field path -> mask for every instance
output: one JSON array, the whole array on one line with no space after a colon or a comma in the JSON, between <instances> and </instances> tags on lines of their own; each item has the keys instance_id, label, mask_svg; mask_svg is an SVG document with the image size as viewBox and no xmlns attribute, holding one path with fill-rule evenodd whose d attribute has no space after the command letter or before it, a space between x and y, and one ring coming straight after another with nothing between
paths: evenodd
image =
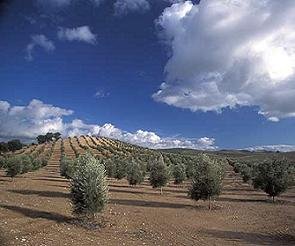
<instances>
[{"instance_id":1,"label":"field path","mask_svg":"<svg viewBox=\"0 0 295 246\"><path fill-rule=\"evenodd\" d=\"M110 202L103 214L105 225L102 229L89 230L75 223L71 213L71 206L69 198L69 182L59 175L59 162L61 155L61 140L54 145L53 154L47 166L37 171L17 177L12 181L0 170L0 245L45 245L49 246L64 245L156 245L273 245L295 245L295 192L293 188L282 196L277 204L272 204L263 193L253 190L248 184L244 184L239 176L229 166L224 183L224 189L222 195L214 203L213 211L208 211L206 202L201 201L196 203L187 198L185 185L177 186L172 183L164 189L164 195L160 195L158 190L151 189L147 181L137 187L130 187L125 180L118 181L114 180L109 180Z\"/></svg>"}]
</instances>

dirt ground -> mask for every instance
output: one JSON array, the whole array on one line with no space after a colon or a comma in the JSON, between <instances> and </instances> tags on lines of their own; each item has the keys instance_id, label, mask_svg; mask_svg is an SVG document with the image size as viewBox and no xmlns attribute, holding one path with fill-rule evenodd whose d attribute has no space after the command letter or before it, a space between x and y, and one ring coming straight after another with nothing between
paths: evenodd
<instances>
[{"instance_id":1,"label":"dirt ground","mask_svg":"<svg viewBox=\"0 0 295 246\"><path fill-rule=\"evenodd\" d=\"M194 202L187 198L187 190L184 185L176 186L172 183L164 189L164 194L160 195L158 190L154 190L146 182L137 187L130 187L125 180L119 181L109 180L110 201L100 220L104 220L104 225L99 228L88 229L83 225L76 222L71 213L71 206L69 198L69 181L59 176L59 168L60 146L56 145L51 159L48 166L36 172L30 173L17 177L13 181L5 176L3 170L0 173L0 245L46 245L50 246L67 245L222 245L295 245L295 188L291 189L279 198L276 204L272 204L265 194L254 190L248 185L242 183L240 178L231 171L227 172L222 195L214 203L214 210L208 211L207 202Z\"/></svg>"}]
</instances>

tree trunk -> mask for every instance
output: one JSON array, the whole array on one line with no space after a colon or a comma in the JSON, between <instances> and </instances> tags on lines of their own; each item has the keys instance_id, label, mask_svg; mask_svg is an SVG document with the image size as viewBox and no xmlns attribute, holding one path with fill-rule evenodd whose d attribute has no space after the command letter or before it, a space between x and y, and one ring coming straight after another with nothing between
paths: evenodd
<instances>
[{"instance_id":1,"label":"tree trunk","mask_svg":"<svg viewBox=\"0 0 295 246\"><path fill-rule=\"evenodd\" d=\"M160 187L160 193L162 196L163 192L162 187Z\"/></svg>"},{"instance_id":2,"label":"tree trunk","mask_svg":"<svg viewBox=\"0 0 295 246\"><path fill-rule=\"evenodd\" d=\"M208 196L209 204L209 210L211 210L211 196Z\"/></svg>"},{"instance_id":3,"label":"tree trunk","mask_svg":"<svg viewBox=\"0 0 295 246\"><path fill-rule=\"evenodd\" d=\"M275 196L272 196L272 200L274 204L275 201Z\"/></svg>"}]
</instances>

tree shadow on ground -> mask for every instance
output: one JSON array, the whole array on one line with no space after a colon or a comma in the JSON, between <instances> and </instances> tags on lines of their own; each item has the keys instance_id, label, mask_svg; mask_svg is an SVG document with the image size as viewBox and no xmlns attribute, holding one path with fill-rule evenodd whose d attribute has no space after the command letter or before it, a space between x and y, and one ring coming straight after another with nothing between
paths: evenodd
<instances>
[{"instance_id":1,"label":"tree shadow on ground","mask_svg":"<svg viewBox=\"0 0 295 246\"><path fill-rule=\"evenodd\" d=\"M156 195L159 193L152 192L148 192L136 190L131 190L134 188L130 187L129 188L131 189L127 190L118 189L110 188L109 190L110 192L119 193L134 194L145 194L152 195Z\"/></svg>"},{"instance_id":2,"label":"tree shadow on ground","mask_svg":"<svg viewBox=\"0 0 295 246\"><path fill-rule=\"evenodd\" d=\"M245 232L228 231L209 229L202 231L202 232L215 238L223 239L227 240L231 242L240 243L247 243L253 245L295 245L295 237L292 235L288 234L284 234L268 235L259 233Z\"/></svg>"},{"instance_id":3,"label":"tree shadow on ground","mask_svg":"<svg viewBox=\"0 0 295 246\"><path fill-rule=\"evenodd\" d=\"M246 196L244 195L249 196L253 196L262 197L266 197L266 195L262 193L250 193L246 192L242 193L226 192L222 192L222 195L229 196L227 195L242 196Z\"/></svg>"},{"instance_id":4,"label":"tree shadow on ground","mask_svg":"<svg viewBox=\"0 0 295 246\"><path fill-rule=\"evenodd\" d=\"M70 196L70 194L69 193L65 193L56 191L46 191L28 190L8 190L8 192L10 192L25 195L35 195L43 197L56 198L69 198Z\"/></svg>"},{"instance_id":5,"label":"tree shadow on ground","mask_svg":"<svg viewBox=\"0 0 295 246\"><path fill-rule=\"evenodd\" d=\"M64 182L68 183L69 181L64 179L60 179L48 178L33 178L32 180L42 181L46 181L59 182Z\"/></svg>"},{"instance_id":6,"label":"tree shadow on ground","mask_svg":"<svg viewBox=\"0 0 295 246\"><path fill-rule=\"evenodd\" d=\"M0 207L16 212L30 218L35 219L45 219L57 222L58 223L69 223L74 219L71 217L65 216L57 213L42 211L39 210L22 207L12 205L8 205L0 204Z\"/></svg>"},{"instance_id":7,"label":"tree shadow on ground","mask_svg":"<svg viewBox=\"0 0 295 246\"><path fill-rule=\"evenodd\" d=\"M257 190L255 190L250 188L230 188L227 187L223 188L223 191L242 191L247 192L245 191L249 192L253 192Z\"/></svg>"},{"instance_id":8,"label":"tree shadow on ground","mask_svg":"<svg viewBox=\"0 0 295 246\"><path fill-rule=\"evenodd\" d=\"M159 208L172 208L176 209L185 208L196 208L196 206L186 204L182 204L163 202L150 201L138 200L119 199L111 199L110 198L109 203L113 204L129 206L138 206L142 207Z\"/></svg>"},{"instance_id":9,"label":"tree shadow on ground","mask_svg":"<svg viewBox=\"0 0 295 246\"><path fill-rule=\"evenodd\" d=\"M263 203L277 205L275 204L286 205L295 206L295 202L283 200L278 200L278 198L277 197L274 204L272 201L272 200L266 198L264 199L259 199L237 198L223 197L219 197L215 199L218 201L231 202L251 203Z\"/></svg>"},{"instance_id":10,"label":"tree shadow on ground","mask_svg":"<svg viewBox=\"0 0 295 246\"><path fill-rule=\"evenodd\" d=\"M75 226L81 227L88 230L91 229L98 229L104 226L105 221L104 220L102 225L100 221L93 221L81 218L79 218L67 216L53 212L42 211L34 209L16 206L12 205L8 205L0 204L0 207L13 211L29 218L34 219L44 219L58 223L63 223ZM0 245L2 246L1 241L1 233L0 236Z\"/></svg>"}]
</instances>

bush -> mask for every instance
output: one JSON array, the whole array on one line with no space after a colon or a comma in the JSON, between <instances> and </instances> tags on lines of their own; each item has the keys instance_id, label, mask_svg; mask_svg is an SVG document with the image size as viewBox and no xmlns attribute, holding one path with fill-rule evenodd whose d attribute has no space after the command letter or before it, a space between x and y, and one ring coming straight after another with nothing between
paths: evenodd
<instances>
[{"instance_id":1,"label":"bush","mask_svg":"<svg viewBox=\"0 0 295 246\"><path fill-rule=\"evenodd\" d=\"M32 159L31 157L27 155L24 155L20 157L21 167L22 165L21 170L21 174L27 173L28 172L32 170L33 170L33 166Z\"/></svg>"},{"instance_id":2,"label":"bush","mask_svg":"<svg viewBox=\"0 0 295 246\"><path fill-rule=\"evenodd\" d=\"M96 160L91 154L87 153L79 156L77 160L77 169L73 176L71 183L71 198L73 206L73 210L74 214L80 215L84 215L94 217L95 213L102 211L106 204L108 200L108 190L106 178L106 173L104 165L101 161Z\"/></svg>"},{"instance_id":3,"label":"bush","mask_svg":"<svg viewBox=\"0 0 295 246\"><path fill-rule=\"evenodd\" d=\"M63 155L60 162L60 172L61 176L63 176L68 179L72 178L74 174L76 167L76 162L70 159L66 157L68 156Z\"/></svg>"},{"instance_id":4,"label":"bush","mask_svg":"<svg viewBox=\"0 0 295 246\"><path fill-rule=\"evenodd\" d=\"M16 176L18 174L22 173L22 162L20 157L15 157L17 156L13 157L7 158L6 175L12 178Z\"/></svg>"},{"instance_id":5,"label":"bush","mask_svg":"<svg viewBox=\"0 0 295 246\"><path fill-rule=\"evenodd\" d=\"M114 157L116 158L113 158L113 160L116 166L116 171L115 178L119 180L124 178L125 176L126 178L127 172L127 164L126 160L118 157Z\"/></svg>"},{"instance_id":6,"label":"bush","mask_svg":"<svg viewBox=\"0 0 295 246\"><path fill-rule=\"evenodd\" d=\"M24 154L16 156L11 156L5 159L6 164L5 165L6 171L6 175L11 177L15 177L18 174L23 174L32 171L38 170L42 165L44 160L42 159L35 158L32 156L27 154Z\"/></svg>"},{"instance_id":7,"label":"bush","mask_svg":"<svg viewBox=\"0 0 295 246\"><path fill-rule=\"evenodd\" d=\"M103 163L105 163L105 167L107 176L111 178L115 178L116 176L116 164L113 159L114 158L110 158L108 159Z\"/></svg>"},{"instance_id":8,"label":"bush","mask_svg":"<svg viewBox=\"0 0 295 246\"><path fill-rule=\"evenodd\" d=\"M172 173L174 178L174 183L176 184L180 184L184 181L186 177L185 166L182 164L177 164L179 165L174 165L172 169Z\"/></svg>"},{"instance_id":9,"label":"bush","mask_svg":"<svg viewBox=\"0 0 295 246\"><path fill-rule=\"evenodd\" d=\"M10 152L11 151L13 152L20 149L24 146L23 145L20 141L21 140L15 139L13 140L11 140L7 142L7 146Z\"/></svg>"},{"instance_id":10,"label":"bush","mask_svg":"<svg viewBox=\"0 0 295 246\"><path fill-rule=\"evenodd\" d=\"M144 172L141 167L139 163L133 159L132 159L129 164L127 170L127 179L130 185L136 185L142 183L144 180Z\"/></svg>"},{"instance_id":11,"label":"bush","mask_svg":"<svg viewBox=\"0 0 295 246\"><path fill-rule=\"evenodd\" d=\"M240 173L244 182L248 182L252 177L252 170L248 165L244 164L240 166Z\"/></svg>"},{"instance_id":12,"label":"bush","mask_svg":"<svg viewBox=\"0 0 295 246\"><path fill-rule=\"evenodd\" d=\"M286 160L282 160L275 159L271 160L267 160L261 163L256 166L255 171L256 175L253 179L254 188L262 190L272 197L274 203L276 195L277 196L284 192L288 188L290 180L292 179L292 171L291 173L292 166Z\"/></svg>"},{"instance_id":13,"label":"bush","mask_svg":"<svg viewBox=\"0 0 295 246\"><path fill-rule=\"evenodd\" d=\"M164 162L163 157L161 154L160 156L155 163L151 166L150 179L150 183L154 189L160 187L161 189L161 195L162 193L162 187L167 185L166 184L168 183L169 179L169 174L168 169Z\"/></svg>"},{"instance_id":14,"label":"bush","mask_svg":"<svg viewBox=\"0 0 295 246\"><path fill-rule=\"evenodd\" d=\"M5 168L6 166L7 159L3 156L0 156L0 168Z\"/></svg>"},{"instance_id":15,"label":"bush","mask_svg":"<svg viewBox=\"0 0 295 246\"><path fill-rule=\"evenodd\" d=\"M222 180L224 175L223 168L220 163L216 161L211 159L206 155L202 155L202 160L198 165L198 169L194 173L191 184L189 188L189 194L190 198L197 201L201 199L205 200L209 199L209 209L211 209L211 198L220 194L222 185Z\"/></svg>"}]
</instances>

